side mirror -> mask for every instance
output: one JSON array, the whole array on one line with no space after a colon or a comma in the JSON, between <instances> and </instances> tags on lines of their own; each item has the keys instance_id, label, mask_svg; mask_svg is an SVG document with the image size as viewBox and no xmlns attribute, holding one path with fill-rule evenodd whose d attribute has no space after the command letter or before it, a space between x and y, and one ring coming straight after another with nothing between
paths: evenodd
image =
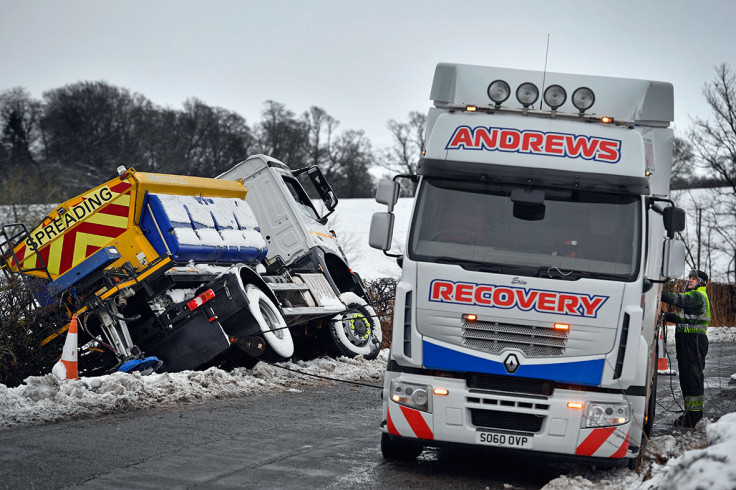
<instances>
[{"instance_id":1,"label":"side mirror","mask_svg":"<svg viewBox=\"0 0 736 490\"><path fill-rule=\"evenodd\" d=\"M325 206L330 211L334 211L338 202L337 198L329 183L323 175L318 166L312 166L307 169L306 172L313 184Z\"/></svg>"},{"instance_id":2,"label":"side mirror","mask_svg":"<svg viewBox=\"0 0 736 490\"><path fill-rule=\"evenodd\" d=\"M398 199L400 188L400 186L396 181L384 180L378 183L375 200L379 203L388 206L388 212L392 212L395 205Z\"/></svg>"},{"instance_id":3,"label":"side mirror","mask_svg":"<svg viewBox=\"0 0 736 490\"><path fill-rule=\"evenodd\" d=\"M668 238L673 238L675 233L683 231L685 228L686 218L685 211L681 208L671 206L663 209L663 220L665 228L666 229Z\"/></svg>"},{"instance_id":4,"label":"side mirror","mask_svg":"<svg viewBox=\"0 0 736 490\"><path fill-rule=\"evenodd\" d=\"M683 242L676 240L669 239L664 242L663 264L662 271L662 276L669 279L681 277L685 273L686 259L686 248Z\"/></svg>"},{"instance_id":5,"label":"side mirror","mask_svg":"<svg viewBox=\"0 0 736 490\"><path fill-rule=\"evenodd\" d=\"M369 237L369 245L374 248L386 251L390 249L392 240L394 221L395 217L393 213L387 212L378 212L373 214L371 222Z\"/></svg>"}]
</instances>

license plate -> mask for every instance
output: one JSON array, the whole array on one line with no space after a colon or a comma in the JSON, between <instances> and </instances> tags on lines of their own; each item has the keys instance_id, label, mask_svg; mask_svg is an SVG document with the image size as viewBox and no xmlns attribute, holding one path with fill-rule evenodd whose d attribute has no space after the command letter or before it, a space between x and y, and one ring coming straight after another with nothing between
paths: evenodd
<instances>
[{"instance_id":1,"label":"license plate","mask_svg":"<svg viewBox=\"0 0 736 490\"><path fill-rule=\"evenodd\" d=\"M517 448L532 449L532 437L530 436L504 434L489 432L478 432L476 435L476 443L486 445L501 447Z\"/></svg>"}]
</instances>

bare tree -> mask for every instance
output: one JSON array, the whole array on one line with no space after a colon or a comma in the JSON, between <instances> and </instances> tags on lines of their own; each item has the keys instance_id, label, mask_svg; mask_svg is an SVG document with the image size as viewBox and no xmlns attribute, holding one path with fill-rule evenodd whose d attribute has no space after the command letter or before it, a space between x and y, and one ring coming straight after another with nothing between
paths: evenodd
<instances>
[{"instance_id":1,"label":"bare tree","mask_svg":"<svg viewBox=\"0 0 736 490\"><path fill-rule=\"evenodd\" d=\"M39 122L41 114L41 102L32 99L25 89L17 87L0 93L0 144L2 163L6 171L12 170L32 164L37 163L40 149L40 131Z\"/></svg>"},{"instance_id":2,"label":"bare tree","mask_svg":"<svg viewBox=\"0 0 736 490\"><path fill-rule=\"evenodd\" d=\"M255 147L256 151L266 154L283 162L293 169L304 167L307 157L306 152L308 136L308 130L307 123L302 119L297 119L292 111L287 110L283 104L270 100L265 102L265 108L262 114L263 119L257 126L255 130L256 138Z\"/></svg>"},{"instance_id":3,"label":"bare tree","mask_svg":"<svg viewBox=\"0 0 736 490\"><path fill-rule=\"evenodd\" d=\"M710 193L707 204L704 208L708 210L707 216L703 217L704 222L711 226L711 230L718 238L714 243L714 248L726 258L727 265L726 277L729 282L736 282L736 75L728 65L722 64L715 68L716 75L713 81L705 85L703 93L711 110L711 119L697 118L691 136L693 151L700 167L713 179L719 183L721 187L714 187Z\"/></svg>"},{"instance_id":4,"label":"bare tree","mask_svg":"<svg viewBox=\"0 0 736 490\"><path fill-rule=\"evenodd\" d=\"M330 146L332 145L339 122L320 107L313 106L308 111L303 114L302 118L307 127L308 135L307 141L308 151L308 164L321 166L326 163Z\"/></svg>"},{"instance_id":5,"label":"bare tree","mask_svg":"<svg viewBox=\"0 0 736 490\"><path fill-rule=\"evenodd\" d=\"M413 111L408 114L408 122L398 122L392 119L388 121L387 126L392 135L393 145L382 152L378 164L393 173L416 174L425 144L426 114L417 111ZM415 187L411 186L407 195L413 195Z\"/></svg>"},{"instance_id":6,"label":"bare tree","mask_svg":"<svg viewBox=\"0 0 736 490\"><path fill-rule=\"evenodd\" d=\"M55 166L59 176L68 186L73 195L112 177L119 165L135 164L143 159L142 144L150 130L150 116L153 106L146 98L103 82L80 82L44 93L44 114L41 121L47 160L47 165Z\"/></svg>"}]
</instances>

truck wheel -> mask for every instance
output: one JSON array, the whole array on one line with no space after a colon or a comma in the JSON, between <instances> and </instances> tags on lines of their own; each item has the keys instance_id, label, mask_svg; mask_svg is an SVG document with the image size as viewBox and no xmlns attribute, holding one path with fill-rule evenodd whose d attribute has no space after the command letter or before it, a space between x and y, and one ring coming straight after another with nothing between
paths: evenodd
<instances>
[{"instance_id":1,"label":"truck wheel","mask_svg":"<svg viewBox=\"0 0 736 490\"><path fill-rule=\"evenodd\" d=\"M382 433L381 438L381 449L384 459L391 460L406 461L415 459L423 452L423 445L396 440L391 440L390 436L386 433Z\"/></svg>"},{"instance_id":2,"label":"truck wheel","mask_svg":"<svg viewBox=\"0 0 736 490\"><path fill-rule=\"evenodd\" d=\"M654 423L656 408L657 384L658 378L658 374L655 366L651 388L651 391L645 417L645 422L643 428L643 432L646 437L650 438Z\"/></svg>"},{"instance_id":3,"label":"truck wheel","mask_svg":"<svg viewBox=\"0 0 736 490\"><path fill-rule=\"evenodd\" d=\"M369 360L376 358L379 352L382 339L381 326L374 309L367 304L365 300L353 293L344 293L339 297L347 307L347 311L333 319L329 326L329 333L338 355L343 355L350 358L360 355Z\"/></svg>"},{"instance_id":4,"label":"truck wheel","mask_svg":"<svg viewBox=\"0 0 736 490\"><path fill-rule=\"evenodd\" d=\"M250 311L262 332L266 347L260 358L270 362L279 362L289 359L294 353L294 343L290 332L281 314L268 296L255 285L249 284L244 288L248 299Z\"/></svg>"}]
</instances>

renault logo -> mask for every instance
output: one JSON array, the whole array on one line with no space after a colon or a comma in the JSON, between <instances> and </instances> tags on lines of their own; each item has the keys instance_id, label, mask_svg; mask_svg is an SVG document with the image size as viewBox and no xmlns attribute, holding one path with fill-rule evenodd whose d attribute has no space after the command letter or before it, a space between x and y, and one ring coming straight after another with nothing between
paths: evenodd
<instances>
[{"instance_id":1,"label":"renault logo","mask_svg":"<svg viewBox=\"0 0 736 490\"><path fill-rule=\"evenodd\" d=\"M515 354L510 354L503 363L508 373L512 374L516 371L520 364L518 359Z\"/></svg>"}]
</instances>

